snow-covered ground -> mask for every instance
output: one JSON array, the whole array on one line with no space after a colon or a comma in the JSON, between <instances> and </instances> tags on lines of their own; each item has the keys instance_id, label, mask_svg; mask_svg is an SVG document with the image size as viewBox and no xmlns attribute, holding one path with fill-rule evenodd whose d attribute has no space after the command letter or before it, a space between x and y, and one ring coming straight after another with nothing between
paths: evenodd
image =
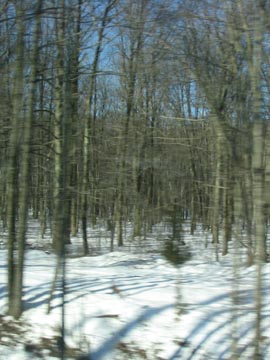
<instances>
[{"instance_id":1,"label":"snow-covered ground","mask_svg":"<svg viewBox=\"0 0 270 360\"><path fill-rule=\"evenodd\" d=\"M123 249L97 256L68 258L66 265L67 272L65 305L66 351L65 359L73 359L84 353L93 360L101 359L108 360L143 359L153 360L192 359L231 359L233 351L236 359L253 359L253 340L255 336L255 309L256 305L254 293L256 278L256 266L246 267L239 255L233 257L234 249L231 254L216 260L210 242L206 248L205 236L199 230L194 237L186 234L185 240L192 249L193 257L182 265L175 267L156 251L158 247L158 237L149 238L141 241L139 246L129 243ZM26 309L21 320L16 321L4 315L6 310L6 248L0 249L0 321L0 359L52 359L59 358L58 348L61 320L61 291L60 286L54 291L51 312L47 315L47 305L56 262L55 256L43 250L28 249L26 255L24 300ZM270 264L264 264L263 269L263 290L262 325L263 331L261 339L262 359L270 359L270 304L269 300L270 276ZM97 247L110 240L100 236L95 243ZM78 239L73 239L74 247L79 249ZM32 244L37 241L32 231ZM99 236L95 232L95 240Z\"/></svg>"}]
</instances>

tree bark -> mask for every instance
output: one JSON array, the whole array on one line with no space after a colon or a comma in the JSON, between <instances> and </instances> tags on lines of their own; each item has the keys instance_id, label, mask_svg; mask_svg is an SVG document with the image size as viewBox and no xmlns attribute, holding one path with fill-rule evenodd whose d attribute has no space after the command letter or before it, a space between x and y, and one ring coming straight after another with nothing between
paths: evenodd
<instances>
[{"instance_id":1,"label":"tree bark","mask_svg":"<svg viewBox=\"0 0 270 360\"><path fill-rule=\"evenodd\" d=\"M24 34L25 30L24 21L24 13L22 1L19 1L16 10L18 28L17 41L17 49L16 54L13 97L13 104L12 125L9 144L9 153L7 177L7 211L8 233L8 314L17 318L20 316L21 310L21 305L17 299L18 297L21 302L21 292L18 286L18 259L15 253L15 245L17 241L16 234L17 208L18 204L18 196L19 154L20 121L22 118L22 113L24 82ZM20 254L21 252L21 244L20 246Z\"/></svg>"}]
</instances>

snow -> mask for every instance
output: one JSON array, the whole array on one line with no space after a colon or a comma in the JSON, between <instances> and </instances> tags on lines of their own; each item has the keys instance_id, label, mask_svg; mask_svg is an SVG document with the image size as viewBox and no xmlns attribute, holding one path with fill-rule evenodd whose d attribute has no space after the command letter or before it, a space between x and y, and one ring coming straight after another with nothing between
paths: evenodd
<instances>
[{"instance_id":1,"label":"snow","mask_svg":"<svg viewBox=\"0 0 270 360\"><path fill-rule=\"evenodd\" d=\"M256 266L246 267L241 257L237 256L237 265L233 266L235 259L232 254L215 260L214 251L209 244L206 249L204 235L199 230L194 237L186 234L185 240L194 252L192 258L178 267L171 264L156 251L145 251L141 239L141 251L129 251L134 244L129 243L123 249L95 256L68 258L66 264L67 275L66 284L65 311L66 344L70 348L79 350L93 360L111 360L140 359L160 360L187 359L230 359L235 343L238 359L253 359L253 341L255 334L255 309L256 305L254 293L256 278ZM61 290L58 286L54 293L51 312L47 315L47 304L57 258L51 253L42 250L28 249L26 253L24 299L25 311L21 320L17 322L4 315L6 311L6 248L1 248L0 253L0 314L2 314L0 325L0 359L21 360L42 358L49 360L59 358L59 354L52 351L53 346L57 347L57 338L60 334L61 316ZM270 340L269 336L270 314L269 294L270 268L269 263L263 266L262 311L262 359L270 359ZM79 352L74 355L66 354L65 359L75 359ZM80 240L73 238L74 247L79 248ZM145 241L154 244L153 235ZM99 243L106 242L106 237L97 239ZM31 242L37 241L32 233Z\"/></svg>"}]
</instances>

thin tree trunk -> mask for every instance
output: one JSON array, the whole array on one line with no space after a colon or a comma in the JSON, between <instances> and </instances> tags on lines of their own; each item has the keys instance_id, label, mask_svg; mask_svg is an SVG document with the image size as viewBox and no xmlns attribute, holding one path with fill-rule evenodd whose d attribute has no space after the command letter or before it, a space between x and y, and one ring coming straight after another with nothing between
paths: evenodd
<instances>
[{"instance_id":1,"label":"thin tree trunk","mask_svg":"<svg viewBox=\"0 0 270 360\"><path fill-rule=\"evenodd\" d=\"M228 158L226 162L224 165L225 172L224 173L224 186L223 197L224 219L223 229L222 246L222 254L223 256L228 254L228 245L232 238L232 220L233 216L232 214L233 210L232 201L232 191L233 185L232 181L231 176L232 169L230 167L230 163Z\"/></svg>"},{"instance_id":2,"label":"thin tree trunk","mask_svg":"<svg viewBox=\"0 0 270 360\"><path fill-rule=\"evenodd\" d=\"M223 134L217 120L215 121L216 141L216 155L215 176L215 180L213 196L213 202L212 225L212 230L213 242L215 246L216 256L216 260L218 260L218 253L219 233L219 221L220 215L219 217L220 207L221 185L222 171L224 164L221 163L223 158L222 153L224 150L223 143L224 145L223 138Z\"/></svg>"},{"instance_id":3,"label":"thin tree trunk","mask_svg":"<svg viewBox=\"0 0 270 360\"><path fill-rule=\"evenodd\" d=\"M265 127L262 114L261 73L262 43L263 45L263 30L261 26L261 14L256 2L253 9L254 10L253 21L253 39L249 38L250 42L248 49L249 51L249 59L251 87L253 99L253 149L252 158L253 180L253 218L255 241L255 258L257 273L255 286L256 298L256 320L254 346L255 344L254 360L261 360L261 351L262 301L262 264L266 259L266 228L264 183L265 171Z\"/></svg>"},{"instance_id":4,"label":"thin tree trunk","mask_svg":"<svg viewBox=\"0 0 270 360\"><path fill-rule=\"evenodd\" d=\"M72 119L71 124L72 129L71 144L70 143L71 151L70 178L71 197L70 202L70 220L71 222L70 227L71 231L71 235L74 236L78 233L79 222L78 215L79 202L79 198L76 187L79 181L78 173L79 165L77 161L79 155L78 146L79 145L78 138L79 131L78 122L79 115L78 111L79 93L79 74L81 37L81 20L82 4L82 0L78 0L76 13L75 26L74 25L75 31L74 46L72 43L73 49L71 59L71 72L70 76L71 96L71 115Z\"/></svg>"},{"instance_id":5,"label":"thin tree trunk","mask_svg":"<svg viewBox=\"0 0 270 360\"><path fill-rule=\"evenodd\" d=\"M110 12L115 4L116 0L108 0L108 1L103 14L101 25L98 35L97 45L95 51L93 63L91 71L92 73L90 79L90 87L87 105L87 110L88 114L86 118L84 126L83 147L83 171L82 188L81 211L81 222L82 228L83 242L84 254L87 255L89 251L87 235L88 211L89 197L88 190L90 182L89 180L90 172L90 155L89 150L91 146L93 152L92 145L90 141L92 135L93 129L91 129L92 121L92 116L93 104L96 88L96 83L98 68L100 57L102 50L102 43L104 38L104 34ZM91 194L92 196L95 194Z\"/></svg>"}]
</instances>

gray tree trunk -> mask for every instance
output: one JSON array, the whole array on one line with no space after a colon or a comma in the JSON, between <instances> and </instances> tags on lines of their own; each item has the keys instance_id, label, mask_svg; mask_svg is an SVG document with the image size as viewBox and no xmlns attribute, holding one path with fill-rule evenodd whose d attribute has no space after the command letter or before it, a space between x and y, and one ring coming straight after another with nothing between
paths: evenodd
<instances>
[{"instance_id":1,"label":"gray tree trunk","mask_svg":"<svg viewBox=\"0 0 270 360\"><path fill-rule=\"evenodd\" d=\"M19 270L18 267L18 260L15 254L15 246L17 241L16 236L16 228L18 197L19 151L19 146L20 128L19 124L22 119L22 112L24 84L24 30L24 13L22 1L19 1L16 10L18 28L17 41L17 47L14 74L13 105L12 123L9 144L9 150L7 176L7 211L8 233L8 314L15 317L19 317L21 312L21 306L18 307L18 296L21 302L21 293L19 288L18 290L18 282L17 275Z\"/></svg>"}]
</instances>

